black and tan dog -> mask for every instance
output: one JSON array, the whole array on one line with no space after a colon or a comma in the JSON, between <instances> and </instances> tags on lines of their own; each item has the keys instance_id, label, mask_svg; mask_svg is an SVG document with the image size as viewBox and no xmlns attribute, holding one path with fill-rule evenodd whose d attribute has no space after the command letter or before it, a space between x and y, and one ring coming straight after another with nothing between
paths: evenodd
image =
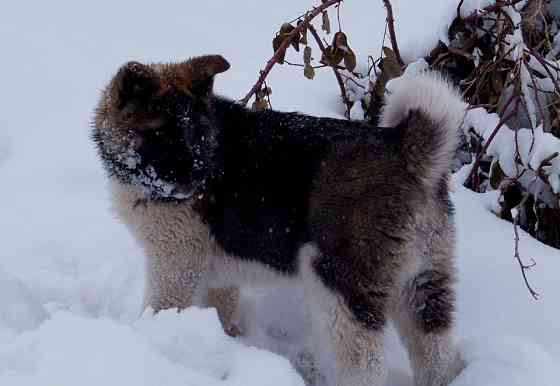
<instances>
[{"instance_id":1,"label":"black and tan dog","mask_svg":"<svg viewBox=\"0 0 560 386\"><path fill-rule=\"evenodd\" d=\"M96 112L93 135L111 182L115 210L145 249L147 265L146 304L157 310L173 307L183 308L195 303L216 306L226 330L234 334L239 285L270 285L285 281L303 285L309 308L323 341L329 342L336 358L336 385L341 386L382 385L384 376L382 337L388 318L393 319L410 354L416 385L433 386L447 385L463 366L451 337L454 303L454 229L448 191L449 170L456 146L456 134L466 107L457 92L434 73L393 80L381 121L382 129L362 123L273 111L254 112L212 93L214 75L230 68L221 56L205 56L178 63L145 65L133 61L122 67L105 90Z\"/></svg>"}]
</instances>

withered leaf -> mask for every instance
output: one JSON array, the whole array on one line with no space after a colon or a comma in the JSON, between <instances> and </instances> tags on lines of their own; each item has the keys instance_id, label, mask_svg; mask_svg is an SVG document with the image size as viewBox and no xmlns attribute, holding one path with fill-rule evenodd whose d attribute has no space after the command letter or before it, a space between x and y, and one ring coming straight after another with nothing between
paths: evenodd
<instances>
[{"instance_id":1,"label":"withered leaf","mask_svg":"<svg viewBox=\"0 0 560 386\"><path fill-rule=\"evenodd\" d=\"M306 46L308 45L308 41L307 37L308 31L307 24L302 30L301 34L300 43ZM297 23L298 27L304 21L300 20Z\"/></svg>"},{"instance_id":2,"label":"withered leaf","mask_svg":"<svg viewBox=\"0 0 560 386\"><path fill-rule=\"evenodd\" d=\"M499 74L493 74L495 75L491 77L491 81L493 86L494 92L498 95L500 95L504 89L504 82L502 78Z\"/></svg>"},{"instance_id":3,"label":"withered leaf","mask_svg":"<svg viewBox=\"0 0 560 386\"><path fill-rule=\"evenodd\" d=\"M385 55L379 66L381 71L375 83L374 89L373 98L380 103L383 102L386 85L391 79L398 77L402 75L402 71L398 63L395 54L390 48L384 47L383 48Z\"/></svg>"},{"instance_id":4,"label":"withered leaf","mask_svg":"<svg viewBox=\"0 0 560 386\"><path fill-rule=\"evenodd\" d=\"M303 57L304 64L309 65L311 64L312 52L312 50L310 46L307 46L304 48Z\"/></svg>"},{"instance_id":5,"label":"withered leaf","mask_svg":"<svg viewBox=\"0 0 560 386\"><path fill-rule=\"evenodd\" d=\"M284 23L280 28L280 34L284 34L286 35L292 32L295 28L294 26L293 26L289 23Z\"/></svg>"},{"instance_id":6,"label":"withered leaf","mask_svg":"<svg viewBox=\"0 0 560 386\"><path fill-rule=\"evenodd\" d=\"M275 54L276 53L280 47L284 39L280 33L279 35L278 35L274 38L272 43ZM284 64L285 54L286 54L286 50L284 49L280 54L279 52L278 63L280 64Z\"/></svg>"},{"instance_id":7,"label":"withered leaf","mask_svg":"<svg viewBox=\"0 0 560 386\"><path fill-rule=\"evenodd\" d=\"M288 35L292 33L295 29L295 27L289 23L285 23L281 26L279 34L282 38L282 40L288 37ZM290 43L297 52L299 52L299 44L300 36L298 32L292 39Z\"/></svg>"},{"instance_id":8,"label":"withered leaf","mask_svg":"<svg viewBox=\"0 0 560 386\"><path fill-rule=\"evenodd\" d=\"M252 109L255 111L261 111L265 110L269 108L268 102L265 99L259 98L257 99L256 99L252 106Z\"/></svg>"},{"instance_id":9,"label":"withered leaf","mask_svg":"<svg viewBox=\"0 0 560 386\"><path fill-rule=\"evenodd\" d=\"M383 60L383 72L387 75L388 79L392 79L398 77L402 75L402 70L400 65L393 50L387 47L383 47L383 51L386 57Z\"/></svg>"},{"instance_id":10,"label":"withered leaf","mask_svg":"<svg viewBox=\"0 0 560 386\"><path fill-rule=\"evenodd\" d=\"M332 45L336 48L339 48L348 47L347 37L345 33L339 31L334 34Z\"/></svg>"},{"instance_id":11,"label":"withered leaf","mask_svg":"<svg viewBox=\"0 0 560 386\"><path fill-rule=\"evenodd\" d=\"M352 50L348 47L348 49L346 53L345 51L344 58L344 64L347 70L351 72L353 72L356 66L356 56Z\"/></svg>"},{"instance_id":12,"label":"withered leaf","mask_svg":"<svg viewBox=\"0 0 560 386\"><path fill-rule=\"evenodd\" d=\"M490 174L490 184L494 190L499 189L500 186L502 182L506 176L502 169L501 168L498 160L494 159L491 165Z\"/></svg>"},{"instance_id":13,"label":"withered leaf","mask_svg":"<svg viewBox=\"0 0 560 386\"><path fill-rule=\"evenodd\" d=\"M328 34L330 34L331 30L330 24L330 20L328 14L328 13L325 9L322 13L322 30L326 32Z\"/></svg>"},{"instance_id":14,"label":"withered leaf","mask_svg":"<svg viewBox=\"0 0 560 386\"><path fill-rule=\"evenodd\" d=\"M315 71L313 67L310 64L306 64L304 68L304 76L307 78L311 80L313 79L315 75Z\"/></svg>"},{"instance_id":15,"label":"withered leaf","mask_svg":"<svg viewBox=\"0 0 560 386\"><path fill-rule=\"evenodd\" d=\"M292 47L297 51L295 52L299 52L300 34L296 34L291 41L291 43Z\"/></svg>"},{"instance_id":16,"label":"withered leaf","mask_svg":"<svg viewBox=\"0 0 560 386\"><path fill-rule=\"evenodd\" d=\"M343 60L345 52L340 49L336 49L332 46L328 46L323 53L321 58L321 62L327 65L334 66L332 65L337 65Z\"/></svg>"}]
</instances>

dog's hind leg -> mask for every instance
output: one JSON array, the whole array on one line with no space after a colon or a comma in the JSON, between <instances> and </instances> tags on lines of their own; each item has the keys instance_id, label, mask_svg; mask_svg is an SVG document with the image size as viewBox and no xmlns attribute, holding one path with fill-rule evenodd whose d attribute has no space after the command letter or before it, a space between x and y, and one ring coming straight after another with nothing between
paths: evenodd
<instances>
[{"instance_id":1,"label":"dog's hind leg","mask_svg":"<svg viewBox=\"0 0 560 386\"><path fill-rule=\"evenodd\" d=\"M452 275L444 270L425 270L405 285L397 304L394 317L398 331L404 344L407 348L414 373L415 386L447 386L462 369L464 365L456 348L451 334L454 293L452 288L453 280Z\"/></svg>"},{"instance_id":2,"label":"dog's hind leg","mask_svg":"<svg viewBox=\"0 0 560 386\"><path fill-rule=\"evenodd\" d=\"M329 343L326 348L334 353L336 364L336 386L382 386L386 377L383 348L384 315L373 315L385 308L381 304L378 310L371 309L372 317L378 321L372 328L366 326L356 318L341 295L326 287L317 271L316 267L322 257L316 248L311 245L305 245L300 252L300 273L303 283L306 301L312 315L312 322L315 334L320 339Z\"/></svg>"}]
</instances>

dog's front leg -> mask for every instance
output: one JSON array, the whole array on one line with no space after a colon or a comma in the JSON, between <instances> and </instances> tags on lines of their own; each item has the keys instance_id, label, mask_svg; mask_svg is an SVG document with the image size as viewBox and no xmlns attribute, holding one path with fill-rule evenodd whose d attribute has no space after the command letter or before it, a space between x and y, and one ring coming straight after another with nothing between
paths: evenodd
<instances>
[{"instance_id":1,"label":"dog's front leg","mask_svg":"<svg viewBox=\"0 0 560 386\"><path fill-rule=\"evenodd\" d=\"M162 257L148 257L145 299L145 306L153 308L156 312L163 309L176 308L180 310L193 305L216 308L219 317L225 332L233 337L241 334L238 319L239 288L235 286L221 287L214 287L209 279L208 258L202 257L185 256L176 258L168 256Z\"/></svg>"},{"instance_id":2,"label":"dog's front leg","mask_svg":"<svg viewBox=\"0 0 560 386\"><path fill-rule=\"evenodd\" d=\"M146 265L146 280L144 300L145 307L151 307L155 312L166 309L175 308L180 310L191 306L194 302L196 293L206 268L205 258L194 257L162 255L157 252L147 256Z\"/></svg>"},{"instance_id":3,"label":"dog's front leg","mask_svg":"<svg viewBox=\"0 0 560 386\"><path fill-rule=\"evenodd\" d=\"M231 336L238 336L242 334L242 331L239 324L238 305L239 307L240 292L239 288L235 286L229 286L231 287L213 288L209 288L207 292L206 306L215 307L225 332Z\"/></svg>"}]
</instances>

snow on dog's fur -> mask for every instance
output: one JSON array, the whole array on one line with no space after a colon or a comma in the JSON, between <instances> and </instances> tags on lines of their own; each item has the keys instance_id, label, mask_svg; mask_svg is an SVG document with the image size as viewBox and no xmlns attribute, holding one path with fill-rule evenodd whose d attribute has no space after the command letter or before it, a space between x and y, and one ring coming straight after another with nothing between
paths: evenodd
<instances>
[{"instance_id":1,"label":"snow on dog's fur","mask_svg":"<svg viewBox=\"0 0 560 386\"><path fill-rule=\"evenodd\" d=\"M269 285L283 282L303 284L308 305L321 340L328 342L336 357L336 385L341 386L383 385L384 373L382 338L389 317L394 320L410 356L417 386L447 385L463 366L451 338L454 304L454 242L453 211L448 196L449 169L456 144L456 134L465 106L456 92L436 75L421 75L394 83L381 120L386 128L376 128L364 123L272 111L252 112L234 102L212 94L214 75L228 69L229 63L216 54L171 64L144 64L132 62L122 66L103 94L96 113L93 136L112 183L115 210L145 249L148 270L146 304L157 310L199 303L216 306L226 329L235 334L236 306L239 285Z\"/></svg>"}]
</instances>

